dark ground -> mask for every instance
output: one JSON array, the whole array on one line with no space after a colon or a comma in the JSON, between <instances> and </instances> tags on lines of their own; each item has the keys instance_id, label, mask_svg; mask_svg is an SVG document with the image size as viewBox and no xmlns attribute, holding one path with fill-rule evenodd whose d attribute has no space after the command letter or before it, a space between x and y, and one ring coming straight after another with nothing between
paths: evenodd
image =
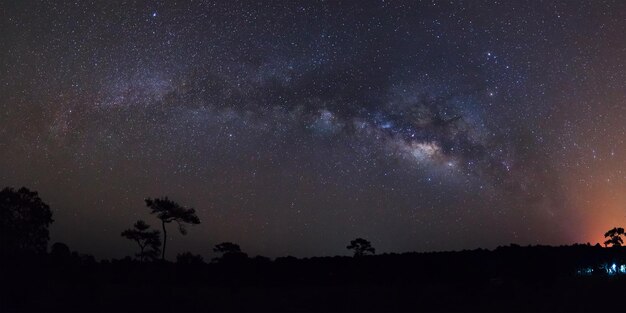
<instances>
[{"instance_id":1,"label":"dark ground","mask_svg":"<svg viewBox=\"0 0 626 313\"><path fill-rule=\"evenodd\" d=\"M129 259L97 262L92 257L77 255L52 255L3 259L1 270L2 293L0 297L2 311L106 312L111 311L137 312L226 311L404 311L418 312L493 311L571 312L626 311L626 274L608 275L601 267L607 264L626 264L625 248L607 248L577 245L565 247L503 247L492 251L484 250L432 253L389 254L356 258L338 257L299 259L287 257L271 261L265 258L232 258L216 263L140 263ZM592 274L582 276L578 271L595 268Z\"/></svg>"}]
</instances>

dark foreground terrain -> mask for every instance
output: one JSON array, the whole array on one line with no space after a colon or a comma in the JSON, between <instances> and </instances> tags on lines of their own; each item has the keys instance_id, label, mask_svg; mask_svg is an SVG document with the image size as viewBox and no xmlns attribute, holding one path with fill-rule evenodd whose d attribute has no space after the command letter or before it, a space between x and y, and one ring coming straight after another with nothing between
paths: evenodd
<instances>
[{"instance_id":1,"label":"dark foreground terrain","mask_svg":"<svg viewBox=\"0 0 626 313\"><path fill-rule=\"evenodd\" d=\"M0 297L2 311L48 311L99 312L114 311L137 312L188 311L462 311L546 311L572 312L626 311L626 274L622 272L626 259L625 248L604 248L585 245L564 247L503 247L492 251L482 250L455 252L390 254L360 257L333 257L302 259L287 257L274 260L234 256L209 264L191 259L177 263L160 262L142 263L128 259L96 262L92 257L76 254L52 255L3 259L1 270L2 293Z\"/></svg>"}]
</instances>

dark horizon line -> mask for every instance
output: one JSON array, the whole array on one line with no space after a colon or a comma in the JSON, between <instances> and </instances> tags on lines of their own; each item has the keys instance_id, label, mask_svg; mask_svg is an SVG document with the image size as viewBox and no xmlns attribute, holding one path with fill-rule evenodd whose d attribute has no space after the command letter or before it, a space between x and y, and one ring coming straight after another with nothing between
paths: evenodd
<instances>
[{"instance_id":1,"label":"dark horizon line","mask_svg":"<svg viewBox=\"0 0 626 313\"><path fill-rule=\"evenodd\" d=\"M593 244L589 242L585 243L576 242L569 244L529 244L523 245L515 243L510 243L507 245L499 245L494 248L484 248L480 247L472 248L441 250L413 251L395 252L385 252L361 256L362 257L371 257L389 255L425 254L437 254L454 253L478 251L493 252L499 249L508 248L556 248L579 247L587 247L607 249L620 248L626 248L626 246L613 246L611 247L597 243ZM294 258L299 260L303 260L321 258L354 258L354 256L349 254L341 255L342 254L329 255L295 256L290 254L272 257L260 254L252 255L248 255L245 251L241 251L251 259L258 257L268 258L273 261L283 258ZM132 255L128 255L118 258L113 257L105 258L101 258L89 253L84 253L77 250L69 249L72 253L76 252L80 255L87 255L93 257L96 261L113 260L122 260L127 258L136 259ZM203 256L202 254L197 254L192 251L187 250L178 252L176 255L184 253L190 253ZM63 242L57 241L49 245L49 248L55 243L59 243L66 244ZM175 260L171 261L166 258L165 261L175 263ZM163 260L155 259L155 263ZM210 259L204 263L211 263ZM50 248L47 254L51 253Z\"/></svg>"}]
</instances>

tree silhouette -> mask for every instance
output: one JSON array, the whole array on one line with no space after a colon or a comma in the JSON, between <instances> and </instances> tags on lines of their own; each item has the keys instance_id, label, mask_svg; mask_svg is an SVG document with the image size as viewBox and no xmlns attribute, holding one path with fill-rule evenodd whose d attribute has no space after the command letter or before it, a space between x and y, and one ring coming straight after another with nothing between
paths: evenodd
<instances>
[{"instance_id":1,"label":"tree silhouette","mask_svg":"<svg viewBox=\"0 0 626 313\"><path fill-rule=\"evenodd\" d=\"M234 262L242 260L247 258L247 254L241 251L241 249L239 245L229 242L225 242L218 244L214 247L213 251L222 254L222 257L213 259L214 261L225 262Z\"/></svg>"},{"instance_id":2,"label":"tree silhouette","mask_svg":"<svg viewBox=\"0 0 626 313\"><path fill-rule=\"evenodd\" d=\"M7 187L0 191L0 251L2 255L23 252L46 253L49 236L48 226L53 222L52 213L49 206L43 202L36 192L23 187L16 191L13 188Z\"/></svg>"},{"instance_id":3,"label":"tree silhouette","mask_svg":"<svg viewBox=\"0 0 626 313\"><path fill-rule=\"evenodd\" d=\"M177 222L181 234L185 235L187 232L184 224L199 224L200 222L193 208L186 208L173 201L168 199L168 197L163 197L165 198L145 199L146 204L151 210L151 214L156 214L158 218L162 221L163 237L163 246L161 259L164 260L165 258L166 243L167 239L166 223Z\"/></svg>"},{"instance_id":4,"label":"tree silhouette","mask_svg":"<svg viewBox=\"0 0 626 313\"><path fill-rule=\"evenodd\" d=\"M358 238L356 239L351 241L350 244L346 248L350 250L354 250L354 256L357 257L363 256L368 253L375 254L375 250L371 245L369 241L362 238Z\"/></svg>"},{"instance_id":5,"label":"tree silhouette","mask_svg":"<svg viewBox=\"0 0 626 313\"><path fill-rule=\"evenodd\" d=\"M605 238L609 238L604 242L605 246L611 245L614 247L619 247L623 245L623 239L620 237L626 234L625 233L624 228L620 227L614 227L614 228L608 231L604 234Z\"/></svg>"},{"instance_id":6,"label":"tree silhouette","mask_svg":"<svg viewBox=\"0 0 626 313\"><path fill-rule=\"evenodd\" d=\"M125 230L121 234L121 236L134 241L138 244L140 248L140 252L135 256L139 256L141 263L147 258L153 259L157 257L160 250L161 243L160 236L160 232L157 230L153 230L149 231L150 225L146 224L143 220L139 220L134 224L134 228ZM149 250L145 250L146 247L149 247Z\"/></svg>"},{"instance_id":7,"label":"tree silhouette","mask_svg":"<svg viewBox=\"0 0 626 313\"><path fill-rule=\"evenodd\" d=\"M229 242L224 242L215 246L214 250L212 251L224 254L229 253L240 253L241 251L240 246L236 244Z\"/></svg>"}]
</instances>

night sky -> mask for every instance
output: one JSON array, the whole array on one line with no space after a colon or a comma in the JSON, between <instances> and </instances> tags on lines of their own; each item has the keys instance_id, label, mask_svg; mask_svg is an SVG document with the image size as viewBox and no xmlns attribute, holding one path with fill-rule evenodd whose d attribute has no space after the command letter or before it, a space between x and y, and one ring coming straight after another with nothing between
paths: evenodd
<instances>
[{"instance_id":1,"label":"night sky","mask_svg":"<svg viewBox=\"0 0 626 313\"><path fill-rule=\"evenodd\" d=\"M626 1L423 1L3 1L0 7L0 182L3 186L34 188L53 209L55 222L51 228L51 242L63 241L73 249L105 259L135 254L136 246L119 234L140 218L160 229L159 220L150 215L143 198L167 196L197 210L202 224L190 227L184 238L171 226L168 259L185 250L211 257L213 245L225 241L237 242L249 255L298 256L348 254L346 244L357 236L369 239L378 252L394 252L486 248L509 244L566 244L602 241L603 232L626 221Z\"/></svg>"}]
</instances>

